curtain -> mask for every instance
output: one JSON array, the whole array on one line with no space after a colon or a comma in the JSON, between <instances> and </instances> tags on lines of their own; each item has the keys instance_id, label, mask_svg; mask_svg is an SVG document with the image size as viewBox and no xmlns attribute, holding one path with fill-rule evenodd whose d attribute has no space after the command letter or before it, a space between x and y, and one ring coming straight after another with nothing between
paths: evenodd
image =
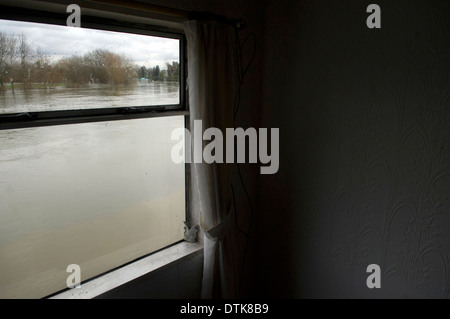
<instances>
[{"instance_id":1,"label":"curtain","mask_svg":"<svg viewBox=\"0 0 450 319\"><path fill-rule=\"evenodd\" d=\"M189 99L191 136L194 128L194 121L201 120L203 131L212 127L219 128L223 134L225 148L225 128L233 128L233 104L238 82L236 76L236 53L235 31L233 27L216 21L206 21L190 20L184 24L187 41L188 67L188 91ZM218 163L196 163L191 159L191 209L194 214L199 214L200 226L202 230L204 246L204 260L202 290L202 298L234 298L236 285L232 249L232 206L230 171L230 164ZM196 140L192 135L191 142L191 158L200 145L195 145ZM203 140L201 149L210 142ZM225 163L225 151L223 151Z\"/></svg>"}]
</instances>

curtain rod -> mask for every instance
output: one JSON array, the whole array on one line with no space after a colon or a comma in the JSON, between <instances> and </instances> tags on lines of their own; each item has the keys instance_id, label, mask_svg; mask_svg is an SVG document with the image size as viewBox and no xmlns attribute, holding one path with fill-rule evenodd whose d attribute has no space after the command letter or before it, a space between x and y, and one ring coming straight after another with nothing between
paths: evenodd
<instances>
[{"instance_id":1,"label":"curtain rod","mask_svg":"<svg viewBox=\"0 0 450 319\"><path fill-rule=\"evenodd\" d=\"M195 19L200 20L213 20L221 22L226 23L235 27L239 30L245 28L246 26L245 22L241 19L229 19L223 16L218 15L207 12L191 12L183 10L171 8L133 0L129 1L115 0L89 0L89 2L100 4L106 4L125 8L138 10L172 18L182 21Z\"/></svg>"}]
</instances>

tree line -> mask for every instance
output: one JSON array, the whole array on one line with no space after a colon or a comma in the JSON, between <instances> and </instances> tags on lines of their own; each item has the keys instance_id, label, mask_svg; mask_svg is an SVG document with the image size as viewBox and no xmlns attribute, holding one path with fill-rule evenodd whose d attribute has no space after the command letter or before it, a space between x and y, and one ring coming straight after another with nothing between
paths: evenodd
<instances>
[{"instance_id":1,"label":"tree line","mask_svg":"<svg viewBox=\"0 0 450 319\"><path fill-rule=\"evenodd\" d=\"M166 69L161 69L159 65L152 68L146 68L145 66L137 67L129 58L122 54L118 54L102 49L94 50L82 56L76 55L62 58L57 61L53 61L38 47L32 45L24 35L11 35L0 31L0 85L3 90L8 83L14 90L14 84L20 83L24 89L30 88L34 84L39 83L47 87L51 87L57 84L63 83L67 86L74 87L91 83L118 85L130 84L137 79L145 79L151 81L179 81L179 62L166 63Z\"/></svg>"},{"instance_id":2,"label":"tree line","mask_svg":"<svg viewBox=\"0 0 450 319\"><path fill-rule=\"evenodd\" d=\"M144 66L142 66L138 69L137 74L140 79L145 79L157 81L179 81L179 63L174 61L171 63L166 62L166 70L161 70L159 64L152 68L147 68Z\"/></svg>"}]
</instances>

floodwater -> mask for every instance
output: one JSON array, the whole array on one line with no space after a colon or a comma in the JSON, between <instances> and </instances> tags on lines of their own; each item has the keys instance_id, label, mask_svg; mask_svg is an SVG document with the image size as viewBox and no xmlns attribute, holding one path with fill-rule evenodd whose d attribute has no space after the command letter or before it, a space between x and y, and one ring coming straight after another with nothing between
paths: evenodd
<instances>
[{"instance_id":1,"label":"floodwater","mask_svg":"<svg viewBox=\"0 0 450 319\"><path fill-rule=\"evenodd\" d=\"M0 114L5 113L14 113L58 110L100 108L127 107L138 106L161 105L170 105L179 103L179 84L175 82L149 82L145 80L125 86L119 86L115 87L107 85L97 84L86 85L79 88L67 88L59 86L49 87L46 89L30 89L25 91L21 89L10 90L10 88L0 93Z\"/></svg>"},{"instance_id":2,"label":"floodwater","mask_svg":"<svg viewBox=\"0 0 450 319\"><path fill-rule=\"evenodd\" d=\"M70 273L66 272L68 264L78 264L81 268L81 280L85 280L171 244L182 239L185 216L185 180L184 165L172 163L171 148L178 142L171 140L171 130L184 126L184 117L169 117L57 126L0 131L0 298L41 298L66 288L66 281ZM111 105L134 106L153 100L178 102L178 93L167 86L160 86L156 99L150 92L158 89L146 84L140 92L122 90L117 95L94 91L70 95L68 90L64 89L57 93L28 92L28 98L16 92L16 105L3 105L2 113L6 109L27 110L21 103L25 100L29 108L51 110L57 106L83 108Z\"/></svg>"}]
</instances>

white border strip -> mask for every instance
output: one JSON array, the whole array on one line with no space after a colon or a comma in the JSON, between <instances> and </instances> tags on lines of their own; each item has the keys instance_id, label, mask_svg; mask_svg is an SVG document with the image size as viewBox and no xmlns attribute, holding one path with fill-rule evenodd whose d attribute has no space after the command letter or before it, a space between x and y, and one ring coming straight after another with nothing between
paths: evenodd
<instances>
[{"instance_id":1,"label":"white border strip","mask_svg":"<svg viewBox=\"0 0 450 319\"><path fill-rule=\"evenodd\" d=\"M92 280L86 283L82 283L80 288L69 289L48 299L91 299L129 282L158 269L199 251L203 249L203 244L199 243L194 243L182 242L130 264Z\"/></svg>"}]
</instances>

